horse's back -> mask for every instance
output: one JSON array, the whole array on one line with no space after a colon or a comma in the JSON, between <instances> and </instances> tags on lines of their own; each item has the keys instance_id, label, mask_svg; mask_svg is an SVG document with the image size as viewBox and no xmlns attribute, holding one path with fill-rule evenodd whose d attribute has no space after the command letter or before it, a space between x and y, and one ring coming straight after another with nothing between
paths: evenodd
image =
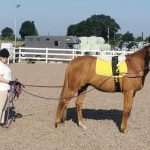
<instances>
[{"instance_id":1,"label":"horse's back","mask_svg":"<svg viewBox=\"0 0 150 150\"><path fill-rule=\"evenodd\" d=\"M88 65L90 63L96 60L96 57L92 56L79 56L70 61L71 64L76 63L83 63Z\"/></svg>"},{"instance_id":2,"label":"horse's back","mask_svg":"<svg viewBox=\"0 0 150 150\"><path fill-rule=\"evenodd\" d=\"M86 74L86 72L91 70L93 65L94 68L96 64L96 57L90 56L80 56L78 57L77 57L70 62L68 66L70 69L71 67L72 72L74 69L74 71L82 73L83 72L85 72Z\"/></svg>"}]
</instances>

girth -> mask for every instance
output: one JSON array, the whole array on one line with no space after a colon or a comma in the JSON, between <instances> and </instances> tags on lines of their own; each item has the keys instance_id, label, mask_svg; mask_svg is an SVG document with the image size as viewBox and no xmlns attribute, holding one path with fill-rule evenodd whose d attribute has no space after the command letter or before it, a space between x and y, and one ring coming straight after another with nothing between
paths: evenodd
<instances>
[{"instance_id":1,"label":"girth","mask_svg":"<svg viewBox=\"0 0 150 150\"><path fill-rule=\"evenodd\" d=\"M118 58L118 56L113 56L112 59L112 70L113 76L120 76L119 75L119 70L117 70ZM120 81L119 83L119 78L115 77L114 77L115 89L116 92L121 92Z\"/></svg>"}]
</instances>

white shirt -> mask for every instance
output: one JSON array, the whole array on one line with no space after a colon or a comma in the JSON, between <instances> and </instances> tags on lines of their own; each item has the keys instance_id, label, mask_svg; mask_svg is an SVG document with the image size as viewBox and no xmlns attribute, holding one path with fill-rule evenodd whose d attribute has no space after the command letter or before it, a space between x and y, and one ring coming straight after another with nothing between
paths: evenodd
<instances>
[{"instance_id":1,"label":"white shirt","mask_svg":"<svg viewBox=\"0 0 150 150\"><path fill-rule=\"evenodd\" d=\"M9 67L8 69L8 66L2 62L0 60L0 75L4 77L3 78L7 80L11 80L11 71ZM0 91L6 91L10 89L10 85L9 84L0 82Z\"/></svg>"}]
</instances>

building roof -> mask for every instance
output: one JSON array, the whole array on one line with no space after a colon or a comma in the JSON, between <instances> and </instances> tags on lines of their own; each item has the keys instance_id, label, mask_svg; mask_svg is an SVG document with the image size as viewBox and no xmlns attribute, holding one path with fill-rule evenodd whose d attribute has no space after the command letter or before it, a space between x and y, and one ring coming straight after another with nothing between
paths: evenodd
<instances>
[{"instance_id":1,"label":"building roof","mask_svg":"<svg viewBox=\"0 0 150 150\"><path fill-rule=\"evenodd\" d=\"M25 36L25 39L30 38L38 38L43 39L43 38L51 40L55 40L59 41L60 40L64 40L62 41L66 40L66 43L71 44L77 44L81 42L79 38L76 36Z\"/></svg>"}]
</instances>

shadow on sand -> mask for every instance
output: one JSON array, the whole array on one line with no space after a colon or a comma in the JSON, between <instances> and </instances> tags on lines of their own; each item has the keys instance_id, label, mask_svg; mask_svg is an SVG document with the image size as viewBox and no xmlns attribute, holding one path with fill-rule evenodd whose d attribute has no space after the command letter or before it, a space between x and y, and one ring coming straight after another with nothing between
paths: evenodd
<instances>
[{"instance_id":1,"label":"shadow on sand","mask_svg":"<svg viewBox=\"0 0 150 150\"><path fill-rule=\"evenodd\" d=\"M11 124L13 120L14 123L16 119L21 118L24 116L20 113L18 113L16 112L14 107L8 107L5 113L5 120L4 118L5 122L3 125L3 128L8 128Z\"/></svg>"},{"instance_id":2,"label":"shadow on sand","mask_svg":"<svg viewBox=\"0 0 150 150\"><path fill-rule=\"evenodd\" d=\"M82 110L83 116L83 118L86 119L101 120L111 120L115 123L119 130L121 123L122 115L122 111L120 110L113 109L109 110L105 110L99 109L98 110L92 109L84 109ZM68 108L67 113L67 120L71 120L76 123L77 123L77 117L76 108L74 107L72 108Z\"/></svg>"}]
</instances>

